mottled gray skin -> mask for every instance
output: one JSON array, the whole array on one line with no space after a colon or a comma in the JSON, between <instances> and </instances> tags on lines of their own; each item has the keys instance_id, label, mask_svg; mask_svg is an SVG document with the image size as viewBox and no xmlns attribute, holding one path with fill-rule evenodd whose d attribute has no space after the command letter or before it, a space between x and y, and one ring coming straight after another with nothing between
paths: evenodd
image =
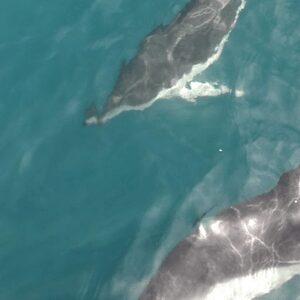
<instances>
[{"instance_id":1,"label":"mottled gray skin","mask_svg":"<svg viewBox=\"0 0 300 300\"><path fill-rule=\"evenodd\" d=\"M226 282L232 279L252 274L260 270L296 265L300 263L300 167L282 175L276 187L267 193L228 208L215 217L206 228L207 238L201 238L200 231L194 233L179 243L163 262L157 273L152 279L139 300L171 300L194 299L197 295L198 299L204 299L208 292L218 283ZM218 224L218 231L212 224Z\"/></svg>"},{"instance_id":2,"label":"mottled gray skin","mask_svg":"<svg viewBox=\"0 0 300 300\"><path fill-rule=\"evenodd\" d=\"M206 62L212 55L224 37L230 30L236 17L238 9L241 4L241 0L192 0L170 24L166 26L161 26L148 35L142 43L136 56L129 62L121 68L120 74L115 86L104 107L102 112L98 117L98 122L105 121L108 114L115 114L123 105L133 107L149 103L152 100L164 89L169 88L175 84L183 75L189 73L194 65Z\"/></svg>"}]
</instances>

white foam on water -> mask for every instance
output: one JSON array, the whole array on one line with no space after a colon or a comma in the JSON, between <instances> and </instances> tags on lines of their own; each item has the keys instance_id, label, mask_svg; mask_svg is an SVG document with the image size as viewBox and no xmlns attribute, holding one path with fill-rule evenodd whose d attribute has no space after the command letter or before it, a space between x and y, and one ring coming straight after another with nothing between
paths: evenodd
<instances>
[{"instance_id":1,"label":"white foam on water","mask_svg":"<svg viewBox=\"0 0 300 300\"><path fill-rule=\"evenodd\" d=\"M154 99L144 104L136 106L124 105L124 104L121 106L105 114L99 121L99 122L104 123L118 115L123 112L132 110L136 110L141 111L151 106L156 100L157 99Z\"/></svg>"},{"instance_id":2,"label":"white foam on water","mask_svg":"<svg viewBox=\"0 0 300 300\"><path fill-rule=\"evenodd\" d=\"M169 208L172 202L171 197L167 195L164 195L155 199L153 204L145 214L141 223L135 239L133 242L119 267L119 269L112 280L112 284L110 288L110 292L113 297L119 296L125 297L125 299L137 299L139 295L145 287L150 278L148 276L142 277L137 266L144 262L146 263L146 253L144 250L147 244L149 232L153 232Z\"/></svg>"},{"instance_id":3,"label":"white foam on water","mask_svg":"<svg viewBox=\"0 0 300 300\"><path fill-rule=\"evenodd\" d=\"M245 93L242 89L236 89L235 92L235 96L238 97L242 97L246 94Z\"/></svg>"},{"instance_id":4,"label":"white foam on water","mask_svg":"<svg viewBox=\"0 0 300 300\"><path fill-rule=\"evenodd\" d=\"M211 83L191 82L195 76L200 74L204 71L211 65L218 60L223 50L224 46L227 41L230 34L236 23L241 11L245 8L246 0L242 0L241 4L237 11L235 19L229 31L222 40L220 44L216 48L214 54L204 63L198 64L193 66L191 72L183 75L183 77L176 82L175 85L170 88L160 91L156 97L150 101L141 105L135 106L123 105L106 114L99 121L103 123L116 116L123 112L131 110L143 110L151 106L155 102L159 99L168 99L174 96L180 96L184 99L190 101L194 101L195 98L202 96L217 96L222 94L232 92L229 88L223 85L216 86ZM190 82L195 85L196 91L189 92L186 86ZM239 95L244 95L238 90L235 91L236 96Z\"/></svg>"},{"instance_id":5,"label":"white foam on water","mask_svg":"<svg viewBox=\"0 0 300 300\"><path fill-rule=\"evenodd\" d=\"M273 290L279 287L296 275L300 273L300 265L298 264L292 266L262 270L253 274L242 277L236 278L226 282L222 283L216 285L204 299L201 297L202 300L250 300L268 293ZM192 300L200 300L198 297Z\"/></svg>"},{"instance_id":6,"label":"white foam on water","mask_svg":"<svg viewBox=\"0 0 300 300\"><path fill-rule=\"evenodd\" d=\"M23 174L31 165L35 155L38 150L38 149L43 141L43 139L42 138L38 138L37 140L31 141L30 146L26 147L23 151L20 161L18 169L19 174Z\"/></svg>"}]
</instances>

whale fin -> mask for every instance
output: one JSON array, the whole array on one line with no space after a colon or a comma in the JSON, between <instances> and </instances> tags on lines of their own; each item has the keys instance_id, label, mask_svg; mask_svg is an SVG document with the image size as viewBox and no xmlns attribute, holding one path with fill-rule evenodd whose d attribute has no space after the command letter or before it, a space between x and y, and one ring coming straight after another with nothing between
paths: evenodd
<instances>
[{"instance_id":1,"label":"whale fin","mask_svg":"<svg viewBox=\"0 0 300 300\"><path fill-rule=\"evenodd\" d=\"M99 122L98 111L96 106L94 102L86 111L85 114L85 118L83 124L85 126L97 125L101 122Z\"/></svg>"},{"instance_id":2,"label":"whale fin","mask_svg":"<svg viewBox=\"0 0 300 300\"><path fill-rule=\"evenodd\" d=\"M179 91L179 96L188 101L192 101L193 102L199 97L214 97L225 94L230 93L231 93L231 89L224 85L216 83L202 82L201 82L194 81L190 82L189 87L183 86Z\"/></svg>"}]
</instances>

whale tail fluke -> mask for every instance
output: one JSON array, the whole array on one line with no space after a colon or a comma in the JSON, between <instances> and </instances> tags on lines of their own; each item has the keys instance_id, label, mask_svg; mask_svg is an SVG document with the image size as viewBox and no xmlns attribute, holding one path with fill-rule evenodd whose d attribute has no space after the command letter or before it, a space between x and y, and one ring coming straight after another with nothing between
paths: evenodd
<instances>
[{"instance_id":1,"label":"whale tail fluke","mask_svg":"<svg viewBox=\"0 0 300 300\"><path fill-rule=\"evenodd\" d=\"M95 104L94 103L86 110L85 115L85 117L83 122L83 126L101 125L103 123L102 118L99 113Z\"/></svg>"}]
</instances>

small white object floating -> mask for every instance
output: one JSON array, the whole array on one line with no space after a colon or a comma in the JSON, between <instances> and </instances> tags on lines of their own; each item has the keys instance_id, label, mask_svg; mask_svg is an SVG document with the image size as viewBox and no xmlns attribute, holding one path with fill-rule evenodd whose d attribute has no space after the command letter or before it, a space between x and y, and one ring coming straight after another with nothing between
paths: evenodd
<instances>
[{"instance_id":1,"label":"small white object floating","mask_svg":"<svg viewBox=\"0 0 300 300\"><path fill-rule=\"evenodd\" d=\"M235 95L237 98L242 97L246 94L245 93L244 91L240 89L236 89L235 91Z\"/></svg>"}]
</instances>

